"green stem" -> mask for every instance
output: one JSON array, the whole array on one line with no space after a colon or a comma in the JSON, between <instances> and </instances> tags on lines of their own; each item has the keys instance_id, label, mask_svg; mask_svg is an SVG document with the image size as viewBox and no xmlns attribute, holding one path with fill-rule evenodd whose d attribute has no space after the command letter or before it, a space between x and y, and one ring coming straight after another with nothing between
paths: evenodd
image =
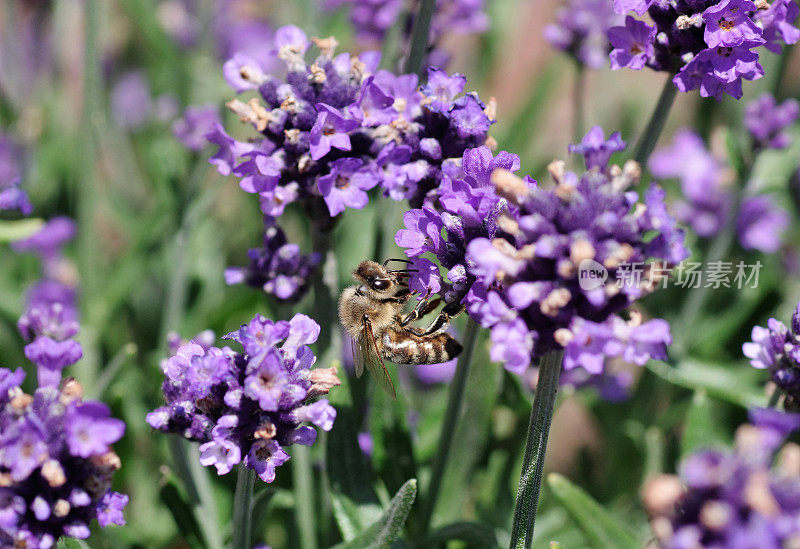
<instances>
[{"instance_id":1,"label":"green stem","mask_svg":"<svg viewBox=\"0 0 800 549\"><path fill-rule=\"evenodd\" d=\"M233 549L251 549L252 517L252 507L253 491L255 479L255 473L253 469L247 467L240 463L238 473L233 504L232 541L232 545Z\"/></svg>"},{"instance_id":2,"label":"green stem","mask_svg":"<svg viewBox=\"0 0 800 549\"><path fill-rule=\"evenodd\" d=\"M430 28L435 5L435 0L419 0L419 8L415 17L412 29L410 50L405 65L404 73L415 73L423 77L423 61L427 53Z\"/></svg>"},{"instance_id":3,"label":"green stem","mask_svg":"<svg viewBox=\"0 0 800 549\"><path fill-rule=\"evenodd\" d=\"M137 353L137 346L133 343L128 343L121 348L107 364L103 369L97 380L93 385L92 390L93 390L92 397L101 400L105 400L105 394L114 379L122 368L128 361L132 357Z\"/></svg>"},{"instance_id":4,"label":"green stem","mask_svg":"<svg viewBox=\"0 0 800 549\"><path fill-rule=\"evenodd\" d=\"M101 115L101 78L98 46L99 24L99 11L98 0L84 0L84 65L81 119L81 134L77 160L80 173L77 183L77 201L80 237L79 244L79 254L82 281L88 289L94 288L92 281L96 274L95 269L97 234L94 229L94 202L96 198L95 170L97 147L95 128L96 119Z\"/></svg>"},{"instance_id":5,"label":"green stem","mask_svg":"<svg viewBox=\"0 0 800 549\"><path fill-rule=\"evenodd\" d=\"M421 502L420 513L421 539L428 531L432 516L443 480L459 417L461 414L466 384L470 366L476 345L479 328L478 324L472 320L468 318L464 338L464 348L458 359L455 374L450 386L448 400L442 426L437 452L434 459L431 478L426 493L426 498Z\"/></svg>"},{"instance_id":6,"label":"green stem","mask_svg":"<svg viewBox=\"0 0 800 549\"><path fill-rule=\"evenodd\" d=\"M643 168L645 167L665 124L666 120L677 95L677 89L672 80L672 74L670 73L662 90L655 108L643 133L640 137L635 150L634 158Z\"/></svg>"},{"instance_id":7,"label":"green stem","mask_svg":"<svg viewBox=\"0 0 800 549\"><path fill-rule=\"evenodd\" d=\"M98 232L95 227L95 205L98 197L95 173L97 158L97 121L102 117L101 98L102 89L98 43L99 29L99 0L86 0L84 4L84 63L80 134L75 153L76 177L73 190L79 231L77 246L79 272L84 295L84 312L86 316L82 338L85 351L83 360L78 364L76 373L90 392L99 367L94 328L96 324L93 303L97 298L100 253L98 245Z\"/></svg>"},{"instance_id":8,"label":"green stem","mask_svg":"<svg viewBox=\"0 0 800 549\"><path fill-rule=\"evenodd\" d=\"M575 74L573 94L573 138L575 143L579 143L583 137L584 129L584 114L585 98L586 74L584 66L580 63L576 61L575 65L576 69Z\"/></svg>"},{"instance_id":9,"label":"green stem","mask_svg":"<svg viewBox=\"0 0 800 549\"><path fill-rule=\"evenodd\" d=\"M177 436L169 436L168 440L174 463L175 471L186 489L189 498L193 505L192 510L201 531L200 533L208 549L222 549L223 545L221 533L218 528L218 516L211 484L208 477L208 470L200 464L195 446L184 439ZM193 458L188 455L189 449L195 453Z\"/></svg>"},{"instance_id":10,"label":"green stem","mask_svg":"<svg viewBox=\"0 0 800 549\"><path fill-rule=\"evenodd\" d=\"M314 493L312 464L309 447L298 445L294 445L292 449L292 471L296 503L295 508L295 519L298 525L300 541L299 548L304 549L313 549L317 548L316 537L316 528L314 508Z\"/></svg>"},{"instance_id":11,"label":"green stem","mask_svg":"<svg viewBox=\"0 0 800 549\"><path fill-rule=\"evenodd\" d=\"M526 549L531 547L545 459L547 442L555 405L562 362L563 352L553 351L544 356L540 362L538 381L529 424L528 435L514 513L510 549Z\"/></svg>"}]
</instances>

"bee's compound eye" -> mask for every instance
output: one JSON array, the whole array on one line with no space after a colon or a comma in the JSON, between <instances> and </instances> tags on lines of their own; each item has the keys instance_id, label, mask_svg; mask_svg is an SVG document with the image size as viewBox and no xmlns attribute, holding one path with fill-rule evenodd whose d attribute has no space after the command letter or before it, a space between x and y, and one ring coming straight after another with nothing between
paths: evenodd
<instances>
[{"instance_id":1,"label":"bee's compound eye","mask_svg":"<svg viewBox=\"0 0 800 549\"><path fill-rule=\"evenodd\" d=\"M392 283L386 279L376 279L371 281L370 280L370 285L376 290L382 291L388 289Z\"/></svg>"}]
</instances>

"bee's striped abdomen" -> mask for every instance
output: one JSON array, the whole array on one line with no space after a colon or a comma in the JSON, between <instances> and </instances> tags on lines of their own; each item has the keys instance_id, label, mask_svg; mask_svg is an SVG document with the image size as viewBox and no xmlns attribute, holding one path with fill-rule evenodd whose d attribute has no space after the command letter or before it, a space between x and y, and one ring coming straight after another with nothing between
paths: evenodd
<instances>
[{"instance_id":1,"label":"bee's striped abdomen","mask_svg":"<svg viewBox=\"0 0 800 549\"><path fill-rule=\"evenodd\" d=\"M436 364L449 361L460 354L462 347L456 340L446 333L441 333L429 336L419 336L405 330L394 330L390 329L383 333L381 340L381 354L385 359L395 363L412 365L429 364Z\"/></svg>"}]
</instances>

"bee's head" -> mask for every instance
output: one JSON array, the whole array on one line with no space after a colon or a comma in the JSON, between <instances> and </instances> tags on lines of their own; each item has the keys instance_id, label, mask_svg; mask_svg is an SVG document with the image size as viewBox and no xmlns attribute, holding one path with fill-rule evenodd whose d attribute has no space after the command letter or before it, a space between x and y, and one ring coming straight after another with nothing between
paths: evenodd
<instances>
[{"instance_id":1,"label":"bee's head","mask_svg":"<svg viewBox=\"0 0 800 549\"><path fill-rule=\"evenodd\" d=\"M354 278L360 282L372 291L383 294L392 293L396 288L399 282L395 274L390 272L383 266L375 262L367 260L360 263L354 272Z\"/></svg>"}]
</instances>

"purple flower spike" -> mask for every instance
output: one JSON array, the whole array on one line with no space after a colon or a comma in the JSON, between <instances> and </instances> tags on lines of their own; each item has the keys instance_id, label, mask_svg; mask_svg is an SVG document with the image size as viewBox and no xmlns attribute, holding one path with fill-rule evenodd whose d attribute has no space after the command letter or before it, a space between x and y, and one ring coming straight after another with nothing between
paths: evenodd
<instances>
[{"instance_id":1,"label":"purple flower spike","mask_svg":"<svg viewBox=\"0 0 800 549\"><path fill-rule=\"evenodd\" d=\"M642 70L649 58L654 54L653 43L656 33L655 28L628 16L623 27L613 27L608 30L609 40L614 48L610 55L612 69L616 70L626 67L636 70Z\"/></svg>"},{"instance_id":2,"label":"purple flower spike","mask_svg":"<svg viewBox=\"0 0 800 549\"><path fill-rule=\"evenodd\" d=\"M781 149L787 147L791 142L791 137L784 130L795 122L800 114L800 103L794 99L788 99L777 105L775 98L770 93L765 93L746 105L744 118L745 126L755 141L757 148L770 148Z\"/></svg>"},{"instance_id":3,"label":"purple flower spike","mask_svg":"<svg viewBox=\"0 0 800 549\"><path fill-rule=\"evenodd\" d=\"M580 144L571 144L568 148L569 152L573 154L583 154L585 163L587 169L597 168L601 170L605 170L612 154L625 149L626 143L622 140L619 132L615 132L611 134L608 140L605 140L604 132L601 126L595 126L585 135Z\"/></svg>"},{"instance_id":4,"label":"purple flower spike","mask_svg":"<svg viewBox=\"0 0 800 549\"><path fill-rule=\"evenodd\" d=\"M317 120L310 132L309 140L312 159L318 160L329 153L332 148L347 151L351 149L350 137L347 133L358 126L358 121L351 119L347 119L338 110L323 103L318 103L316 107L318 112Z\"/></svg>"},{"instance_id":5,"label":"purple flower spike","mask_svg":"<svg viewBox=\"0 0 800 549\"><path fill-rule=\"evenodd\" d=\"M406 248L406 255L420 262L422 254L431 253L448 273L444 280L430 268L422 268L412 275L409 285L421 292L438 285L445 302L461 302L472 318L492 331L491 359L504 362L507 369L523 375L534 360L553 350L565 350L564 370L581 368L590 377L604 374L606 357L620 356L623 360L642 366L649 358L666 359L666 347L672 342L668 323L657 319L644 322L633 312L627 322L616 315L658 285L644 283L650 272L637 281L625 278L626 267L642 263L656 277L654 258L662 271L688 256L682 231L666 210L664 190L653 186L646 192L643 206L637 206L638 194L628 189L635 184L641 170L633 163L609 168L610 154L625 147L618 133L605 140L602 128L597 127L572 151L584 154L588 170L580 175L566 170L564 163L555 162L549 167L556 187L540 188L531 178L520 178L512 172L520 167L515 156L501 153L494 157L481 147L465 153L460 166L449 166L437 200L404 215L405 228L397 232L396 243ZM580 273L590 267L598 278L588 283ZM618 290L608 288L616 282Z\"/></svg>"},{"instance_id":6,"label":"purple flower spike","mask_svg":"<svg viewBox=\"0 0 800 549\"><path fill-rule=\"evenodd\" d=\"M265 219L266 226L263 247L249 250L248 255L251 262L248 267L232 267L225 270L224 275L227 284L235 284L244 283L273 295L279 299L289 302L295 302L303 296L309 287L311 277L320 261L319 254L302 254L298 245L289 243L284 232L270 219Z\"/></svg>"},{"instance_id":7,"label":"purple flower spike","mask_svg":"<svg viewBox=\"0 0 800 549\"><path fill-rule=\"evenodd\" d=\"M244 353L237 353L229 348L205 347L192 343L183 346L162 365L166 378L163 387L166 405L148 414L147 423L161 432L175 433L200 443L200 462L206 466L214 466L220 475L227 474L239 462L252 469L266 482L274 481L275 468L290 458L284 449L292 444L313 445L317 431L302 423L311 422L327 431L332 427L335 411L326 400L311 401L315 397L326 394L331 387L339 384L335 369L311 370L316 359L308 345L315 342L319 334L319 325L306 315L297 315L290 321L274 322L258 314L249 323L225 337L243 344Z\"/></svg>"}]
</instances>

